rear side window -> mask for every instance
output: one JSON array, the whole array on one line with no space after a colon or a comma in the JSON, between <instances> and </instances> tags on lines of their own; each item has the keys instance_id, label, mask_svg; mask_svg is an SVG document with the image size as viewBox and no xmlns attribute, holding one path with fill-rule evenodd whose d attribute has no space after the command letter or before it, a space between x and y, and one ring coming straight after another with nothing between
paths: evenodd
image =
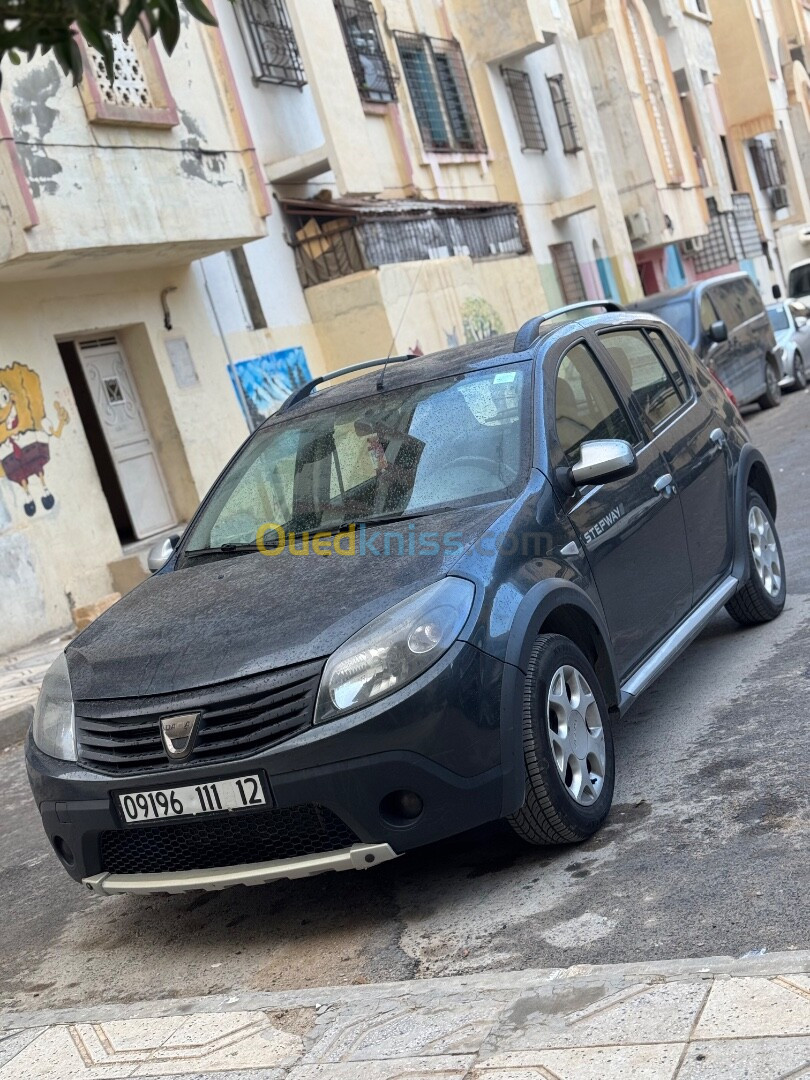
<instances>
[{"instance_id":1,"label":"rear side window","mask_svg":"<svg viewBox=\"0 0 810 1080\"><path fill-rule=\"evenodd\" d=\"M673 379L644 335L641 331L622 331L600 335L600 339L631 388L642 410L653 427L658 426L680 407L682 401Z\"/></svg>"},{"instance_id":2,"label":"rear side window","mask_svg":"<svg viewBox=\"0 0 810 1080\"><path fill-rule=\"evenodd\" d=\"M612 387L602 372L589 349L581 343L570 350L561 362L556 383L556 422L558 439L566 456L573 461L577 459L582 442L598 439L623 439L634 445L636 434Z\"/></svg>"}]
</instances>

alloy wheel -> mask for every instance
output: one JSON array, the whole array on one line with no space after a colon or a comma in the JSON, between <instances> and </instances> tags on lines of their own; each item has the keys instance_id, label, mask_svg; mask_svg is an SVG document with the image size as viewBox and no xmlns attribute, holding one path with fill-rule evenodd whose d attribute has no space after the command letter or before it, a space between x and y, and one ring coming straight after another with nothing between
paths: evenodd
<instances>
[{"instance_id":1,"label":"alloy wheel","mask_svg":"<svg viewBox=\"0 0 810 1080\"><path fill-rule=\"evenodd\" d=\"M773 598L779 595L782 582L782 566L774 532L766 516L758 506L752 506L749 511L748 520L749 541L757 573L767 593Z\"/></svg>"},{"instance_id":2,"label":"alloy wheel","mask_svg":"<svg viewBox=\"0 0 810 1080\"><path fill-rule=\"evenodd\" d=\"M591 805L596 802L603 787L606 768L606 744L599 707L587 681L580 671L571 665L564 665L556 671L549 685L546 713L548 734L555 763L566 790L573 800L582 805Z\"/></svg>"}]
</instances>

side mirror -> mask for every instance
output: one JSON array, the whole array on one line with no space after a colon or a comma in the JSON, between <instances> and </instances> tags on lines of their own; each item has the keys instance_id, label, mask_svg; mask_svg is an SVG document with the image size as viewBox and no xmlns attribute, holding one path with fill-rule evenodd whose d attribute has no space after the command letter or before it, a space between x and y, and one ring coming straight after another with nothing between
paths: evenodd
<instances>
[{"instance_id":1,"label":"side mirror","mask_svg":"<svg viewBox=\"0 0 810 1080\"><path fill-rule=\"evenodd\" d=\"M180 539L179 535L175 534L155 543L149 551L147 558L147 565L150 572L155 573L163 567L174 551L178 544Z\"/></svg>"},{"instance_id":2,"label":"side mirror","mask_svg":"<svg viewBox=\"0 0 810 1080\"><path fill-rule=\"evenodd\" d=\"M780 300L782 296L782 292L781 287L777 284L772 285L772 293L774 300Z\"/></svg>"},{"instance_id":3,"label":"side mirror","mask_svg":"<svg viewBox=\"0 0 810 1080\"><path fill-rule=\"evenodd\" d=\"M727 325L724 320L718 320L713 323L710 328L709 335L712 341L716 343L722 343L727 341L729 336Z\"/></svg>"},{"instance_id":4,"label":"side mirror","mask_svg":"<svg viewBox=\"0 0 810 1080\"><path fill-rule=\"evenodd\" d=\"M635 452L628 442L621 440L594 440L585 442L580 446L580 461L571 468L571 478L576 486L602 483L627 477L637 472L638 464Z\"/></svg>"}]
</instances>

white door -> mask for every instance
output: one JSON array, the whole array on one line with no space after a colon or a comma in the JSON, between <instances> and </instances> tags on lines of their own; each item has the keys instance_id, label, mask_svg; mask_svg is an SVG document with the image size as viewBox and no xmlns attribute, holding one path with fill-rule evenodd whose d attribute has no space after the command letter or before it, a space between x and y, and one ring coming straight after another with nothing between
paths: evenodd
<instances>
[{"instance_id":1,"label":"white door","mask_svg":"<svg viewBox=\"0 0 810 1080\"><path fill-rule=\"evenodd\" d=\"M77 342L77 347L90 392L116 471L136 537L141 538L157 533L175 524L176 518L149 429L132 379L124 352L114 336Z\"/></svg>"}]
</instances>

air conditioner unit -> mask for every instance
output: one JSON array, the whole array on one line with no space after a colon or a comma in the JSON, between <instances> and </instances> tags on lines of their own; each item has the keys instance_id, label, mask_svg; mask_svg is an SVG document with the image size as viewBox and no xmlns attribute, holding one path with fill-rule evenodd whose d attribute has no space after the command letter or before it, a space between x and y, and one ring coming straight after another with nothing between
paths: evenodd
<instances>
[{"instance_id":1,"label":"air conditioner unit","mask_svg":"<svg viewBox=\"0 0 810 1080\"><path fill-rule=\"evenodd\" d=\"M626 228L631 242L642 241L648 238L651 232L651 226L648 216L644 210L640 210L630 214L625 217Z\"/></svg>"},{"instance_id":2,"label":"air conditioner unit","mask_svg":"<svg viewBox=\"0 0 810 1080\"><path fill-rule=\"evenodd\" d=\"M788 208L789 202L788 193L786 187L781 186L772 188L770 192L770 199L772 210L777 211Z\"/></svg>"},{"instance_id":3,"label":"air conditioner unit","mask_svg":"<svg viewBox=\"0 0 810 1080\"><path fill-rule=\"evenodd\" d=\"M705 244L705 238L701 236L688 238L683 241L681 245L682 254L687 257L693 256L702 252Z\"/></svg>"}]
</instances>

